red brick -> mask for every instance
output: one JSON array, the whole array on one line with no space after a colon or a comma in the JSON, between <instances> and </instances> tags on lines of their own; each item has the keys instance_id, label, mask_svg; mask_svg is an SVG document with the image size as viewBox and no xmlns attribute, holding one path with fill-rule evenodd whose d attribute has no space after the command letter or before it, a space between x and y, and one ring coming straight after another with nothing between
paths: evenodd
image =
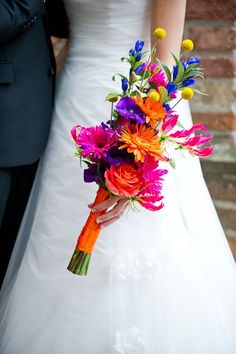
<instances>
[{"instance_id":1,"label":"red brick","mask_svg":"<svg viewBox=\"0 0 236 354\"><path fill-rule=\"evenodd\" d=\"M194 41L196 50L216 50L220 51L227 50L231 50L236 48L236 28L232 27L226 27L200 26L196 26L189 29L190 38Z\"/></svg>"},{"instance_id":2,"label":"red brick","mask_svg":"<svg viewBox=\"0 0 236 354\"><path fill-rule=\"evenodd\" d=\"M228 237L228 242L231 249L231 251L233 255L233 256L235 259L236 261L236 238L232 237Z\"/></svg>"},{"instance_id":3,"label":"red brick","mask_svg":"<svg viewBox=\"0 0 236 354\"><path fill-rule=\"evenodd\" d=\"M205 70L204 72L206 77L211 77L220 78L218 77L231 78L235 76L236 76L236 57L216 56L218 57L201 57L201 65Z\"/></svg>"},{"instance_id":4,"label":"red brick","mask_svg":"<svg viewBox=\"0 0 236 354\"><path fill-rule=\"evenodd\" d=\"M207 112L201 113L193 112L192 114L194 122L196 123L200 123L205 125L211 130L228 131L235 130L236 132L236 113L219 113Z\"/></svg>"},{"instance_id":5,"label":"red brick","mask_svg":"<svg viewBox=\"0 0 236 354\"><path fill-rule=\"evenodd\" d=\"M225 229L236 230L236 223L235 210L231 209L216 208L219 218L224 228Z\"/></svg>"},{"instance_id":6,"label":"red brick","mask_svg":"<svg viewBox=\"0 0 236 354\"><path fill-rule=\"evenodd\" d=\"M230 180L225 179L221 178L223 179L213 179L207 180L207 185L212 198L216 200L229 201L236 202L236 180L228 181Z\"/></svg>"},{"instance_id":7,"label":"red brick","mask_svg":"<svg viewBox=\"0 0 236 354\"><path fill-rule=\"evenodd\" d=\"M193 19L214 20L234 20L236 16L236 0L197 0L187 0L187 8L186 19Z\"/></svg>"}]
</instances>

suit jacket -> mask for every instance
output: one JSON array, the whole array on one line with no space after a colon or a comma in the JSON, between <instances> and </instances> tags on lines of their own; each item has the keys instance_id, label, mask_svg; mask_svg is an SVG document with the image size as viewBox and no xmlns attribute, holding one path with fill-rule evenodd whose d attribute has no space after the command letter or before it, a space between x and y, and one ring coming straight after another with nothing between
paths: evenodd
<instances>
[{"instance_id":1,"label":"suit jacket","mask_svg":"<svg viewBox=\"0 0 236 354\"><path fill-rule=\"evenodd\" d=\"M30 164L39 159L45 147L47 141L53 102L55 71L55 62L50 39L49 27L46 22L45 13L46 8L43 0L0 0L0 167L16 166ZM49 18L49 22L53 20L54 36L56 33L55 28L61 28L62 23L67 24L66 17L62 2L58 0L51 0L51 8L53 8L53 18ZM60 18L57 22L57 8L58 4L60 9Z\"/></svg>"}]
</instances>

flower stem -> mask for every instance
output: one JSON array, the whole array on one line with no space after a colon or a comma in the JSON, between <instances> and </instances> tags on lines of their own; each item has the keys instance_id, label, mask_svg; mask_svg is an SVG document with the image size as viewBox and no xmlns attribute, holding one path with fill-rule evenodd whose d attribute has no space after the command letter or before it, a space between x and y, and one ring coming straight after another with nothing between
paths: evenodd
<instances>
[{"instance_id":1,"label":"flower stem","mask_svg":"<svg viewBox=\"0 0 236 354\"><path fill-rule=\"evenodd\" d=\"M87 253L76 248L73 254L70 262L67 268L70 271L74 274L80 275L83 276L87 274L89 266L91 255L92 254Z\"/></svg>"},{"instance_id":2,"label":"flower stem","mask_svg":"<svg viewBox=\"0 0 236 354\"><path fill-rule=\"evenodd\" d=\"M174 106L170 108L172 109L183 99L181 98L174 104Z\"/></svg>"},{"instance_id":3,"label":"flower stem","mask_svg":"<svg viewBox=\"0 0 236 354\"><path fill-rule=\"evenodd\" d=\"M113 103L114 105L113 101L111 104L111 118L110 119L112 123L113 111Z\"/></svg>"},{"instance_id":4,"label":"flower stem","mask_svg":"<svg viewBox=\"0 0 236 354\"><path fill-rule=\"evenodd\" d=\"M146 67L143 74L141 84L139 89L142 93L141 89L144 87L142 87L144 78L149 64L149 60L151 64L152 60L152 59L155 48L157 44L157 40L158 41L157 39L155 43L153 46L153 48L152 48L147 61Z\"/></svg>"}]
</instances>

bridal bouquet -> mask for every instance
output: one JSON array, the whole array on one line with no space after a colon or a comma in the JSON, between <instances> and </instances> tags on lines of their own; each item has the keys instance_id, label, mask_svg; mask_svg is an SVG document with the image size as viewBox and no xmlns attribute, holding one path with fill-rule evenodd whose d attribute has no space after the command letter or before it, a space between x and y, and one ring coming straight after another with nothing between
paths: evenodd
<instances>
[{"instance_id":1,"label":"bridal bouquet","mask_svg":"<svg viewBox=\"0 0 236 354\"><path fill-rule=\"evenodd\" d=\"M186 53L193 49L193 42L187 38L181 43L184 54L180 60L173 55L175 64L171 70L157 59L155 51L156 42L146 61L147 52L143 52L144 41L138 40L135 44L134 48L130 49L128 55L120 59L130 64L129 75L115 74L113 80L120 76L121 82L121 92L110 92L105 99L111 103L111 116L109 120L96 126L88 127L74 126L71 133L77 149L77 154L87 167L84 171L84 181L88 183L95 182L99 186L94 204L100 203L112 195L128 197L132 206L137 203L152 211L157 211L164 207L162 191L163 177L168 171L159 167L159 162L162 161L175 167L173 159L169 156L168 147L173 146L177 150L187 150L190 154L200 156L207 156L212 153L213 146L208 144L211 138L204 126L196 124L189 129L184 129L174 109L181 99L188 100L198 91L190 87L195 84L195 77L203 77L199 58L192 56L187 58ZM91 254L100 231L100 227L96 220L101 213L90 212L87 222L79 236L76 248L69 264L68 269L75 274L82 275L87 274ZM166 35L165 29L157 28L154 32L156 40L163 39ZM175 98L176 104L171 104Z\"/></svg>"}]
</instances>

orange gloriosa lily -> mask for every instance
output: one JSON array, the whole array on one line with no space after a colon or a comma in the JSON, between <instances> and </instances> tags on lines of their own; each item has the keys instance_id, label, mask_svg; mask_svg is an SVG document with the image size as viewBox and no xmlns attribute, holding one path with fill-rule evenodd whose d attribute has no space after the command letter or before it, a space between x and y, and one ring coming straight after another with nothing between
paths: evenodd
<instances>
[{"instance_id":1,"label":"orange gloriosa lily","mask_svg":"<svg viewBox=\"0 0 236 354\"><path fill-rule=\"evenodd\" d=\"M143 101L141 97L137 96L138 97L133 97L136 103L140 108L145 115L146 117L146 123L148 123L154 128L156 127L158 119L159 120L161 120L165 118L166 114L166 109L163 107L161 102L157 101L155 101L149 97L148 97Z\"/></svg>"},{"instance_id":2,"label":"orange gloriosa lily","mask_svg":"<svg viewBox=\"0 0 236 354\"><path fill-rule=\"evenodd\" d=\"M162 160L166 161L168 159L164 155L164 151L160 137L157 136L155 130L151 128L136 124L135 126L131 127L127 124L121 135L119 141L125 143L118 148L121 149L127 148L128 153L133 153L136 161L144 162L146 155L150 155L156 160Z\"/></svg>"}]
</instances>

